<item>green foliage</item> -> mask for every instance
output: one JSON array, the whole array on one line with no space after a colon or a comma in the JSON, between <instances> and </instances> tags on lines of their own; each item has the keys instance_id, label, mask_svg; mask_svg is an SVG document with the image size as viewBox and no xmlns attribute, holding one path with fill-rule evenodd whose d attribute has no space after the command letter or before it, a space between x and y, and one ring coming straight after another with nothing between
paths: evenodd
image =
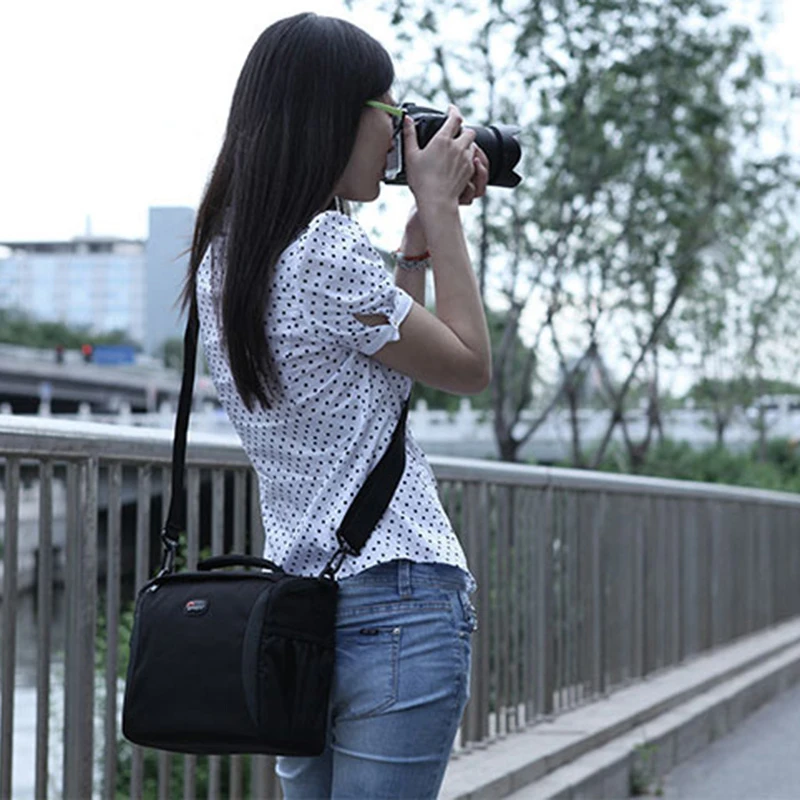
<instances>
[{"instance_id":1,"label":"green foliage","mask_svg":"<svg viewBox=\"0 0 800 800\"><path fill-rule=\"evenodd\" d=\"M667 440L653 447L638 474L664 478L741 486L791 492L800 492L800 453L796 442L776 439L768 443L765 461L758 458L755 448L749 452L735 453L728 449L719 447L697 450L687 443ZM619 473L627 472L626 462L621 452L612 448L599 466L599 470Z\"/></svg>"},{"instance_id":2,"label":"green foliage","mask_svg":"<svg viewBox=\"0 0 800 800\"><path fill-rule=\"evenodd\" d=\"M133 749L127 741L120 740L117 749L117 780L115 796L118 800L129 800ZM143 789L139 799L144 800L155 800L159 797L158 788L158 752L145 749L143 763ZM169 775L166 796L172 798L183 797L184 758L173 754L170 759ZM195 780L195 797L209 797L210 773L209 757L198 756L194 770ZM231 760L227 758L220 758L220 796L227 797L235 795L231 790ZM251 778L250 756L241 756L242 774L242 787L240 796L250 797Z\"/></svg>"},{"instance_id":3,"label":"green foliage","mask_svg":"<svg viewBox=\"0 0 800 800\"><path fill-rule=\"evenodd\" d=\"M752 403L755 399L753 382L744 377L721 380L711 378L702 378L694 384L687 394L701 407L721 394L743 399L744 403ZM764 394L795 394L800 395L800 386L790 381L771 379L766 378L759 382L758 391Z\"/></svg>"},{"instance_id":4,"label":"green foliage","mask_svg":"<svg viewBox=\"0 0 800 800\"><path fill-rule=\"evenodd\" d=\"M118 677L124 679L126 675L130 656L130 639L133 626L134 609L132 604L128 604L120 610L120 616L118 624L118 654L117 673ZM95 642L95 669L99 672L104 670L107 659L107 619L105 615L105 609L101 608L98 614L97 631Z\"/></svg>"},{"instance_id":5,"label":"green foliage","mask_svg":"<svg viewBox=\"0 0 800 800\"><path fill-rule=\"evenodd\" d=\"M700 408L712 406L721 398L725 398L737 405L744 407L751 405L762 395L788 395L795 394L800 395L800 388L798 384L783 380L775 379L764 379L756 381L744 376L726 380L710 378L702 378L693 385L687 394L695 403Z\"/></svg>"},{"instance_id":6,"label":"green foliage","mask_svg":"<svg viewBox=\"0 0 800 800\"><path fill-rule=\"evenodd\" d=\"M657 796L663 796L663 779L656 774L656 765L655 761L658 749L656 745L643 743L636 747L632 756L629 778L629 789L631 797L640 797L653 793Z\"/></svg>"},{"instance_id":7,"label":"green foliage","mask_svg":"<svg viewBox=\"0 0 800 800\"><path fill-rule=\"evenodd\" d=\"M412 410L419 401L423 401L429 409L433 409L444 410L450 413L454 413L458 410L460 399L458 396L441 390L435 389L418 382L415 382L412 388L410 402Z\"/></svg>"},{"instance_id":8,"label":"green foliage","mask_svg":"<svg viewBox=\"0 0 800 800\"><path fill-rule=\"evenodd\" d=\"M704 408L712 406L724 398L733 403L745 406L750 404L754 398L752 383L745 376L733 379L723 380L711 378L702 378L693 385L687 394L699 408Z\"/></svg>"},{"instance_id":9,"label":"green foliage","mask_svg":"<svg viewBox=\"0 0 800 800\"><path fill-rule=\"evenodd\" d=\"M69 326L61 322L39 321L28 314L16 309L0 309L0 342L33 348L50 349L60 345L68 349L76 349L87 343L98 345L127 344L137 346L124 331L113 331L101 333L93 332L89 326Z\"/></svg>"},{"instance_id":10,"label":"green foliage","mask_svg":"<svg viewBox=\"0 0 800 800\"><path fill-rule=\"evenodd\" d=\"M175 336L164 341L159 349L165 367L178 370L182 370L183 362L183 339Z\"/></svg>"}]
</instances>

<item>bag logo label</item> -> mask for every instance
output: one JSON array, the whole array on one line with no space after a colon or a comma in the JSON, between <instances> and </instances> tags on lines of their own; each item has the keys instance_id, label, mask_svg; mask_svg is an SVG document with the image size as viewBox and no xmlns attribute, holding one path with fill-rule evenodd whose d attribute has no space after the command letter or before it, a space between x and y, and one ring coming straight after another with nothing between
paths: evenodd
<instances>
[{"instance_id":1,"label":"bag logo label","mask_svg":"<svg viewBox=\"0 0 800 800\"><path fill-rule=\"evenodd\" d=\"M185 614L192 616L198 616L204 614L208 610L209 602L205 599L191 599L185 603L183 610Z\"/></svg>"}]
</instances>

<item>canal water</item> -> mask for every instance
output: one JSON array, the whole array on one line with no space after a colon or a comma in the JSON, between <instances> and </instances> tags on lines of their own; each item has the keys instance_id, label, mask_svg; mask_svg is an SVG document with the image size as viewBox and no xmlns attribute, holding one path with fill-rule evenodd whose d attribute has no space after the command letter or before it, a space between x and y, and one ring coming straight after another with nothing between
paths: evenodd
<instances>
[{"instance_id":1,"label":"canal water","mask_svg":"<svg viewBox=\"0 0 800 800\"><path fill-rule=\"evenodd\" d=\"M14 702L14 724L12 782L12 797L16 800L35 800L34 790L36 758L37 678L37 659L38 623L35 592L25 592L19 595L17 606L17 645ZM48 797L61 797L63 763L64 653L65 623L65 602L63 589L54 589L51 635L50 698L48 772L49 776Z\"/></svg>"}]
</instances>

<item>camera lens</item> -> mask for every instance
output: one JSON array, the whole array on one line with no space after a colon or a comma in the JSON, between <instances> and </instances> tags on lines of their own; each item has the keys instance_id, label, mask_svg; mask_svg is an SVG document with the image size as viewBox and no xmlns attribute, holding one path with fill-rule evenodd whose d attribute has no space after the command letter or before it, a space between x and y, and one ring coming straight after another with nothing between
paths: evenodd
<instances>
[{"instance_id":1,"label":"camera lens","mask_svg":"<svg viewBox=\"0 0 800 800\"><path fill-rule=\"evenodd\" d=\"M512 188L520 183L521 177L513 171L521 156L521 151L518 139L519 128L505 125L491 125L487 127L467 126L476 132L476 142L487 156L489 163L489 185Z\"/></svg>"}]
</instances>

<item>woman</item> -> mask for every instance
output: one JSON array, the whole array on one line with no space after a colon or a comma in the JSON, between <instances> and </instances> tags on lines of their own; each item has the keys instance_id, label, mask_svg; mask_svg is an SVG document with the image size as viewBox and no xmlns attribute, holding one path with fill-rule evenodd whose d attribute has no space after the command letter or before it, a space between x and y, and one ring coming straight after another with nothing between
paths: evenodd
<instances>
[{"instance_id":1,"label":"woman","mask_svg":"<svg viewBox=\"0 0 800 800\"><path fill-rule=\"evenodd\" d=\"M360 29L341 20L300 13L266 28L247 58L235 90L225 138L198 213L185 298L197 297L204 351L221 400L259 476L266 556L294 574L318 575L337 548L334 533L347 506L386 447L414 380L458 394L485 389L490 377L490 348L485 318L467 252L458 207L485 193L488 163L453 107L439 133L420 151L413 126L392 104L393 67L384 48ZM390 505L359 556L348 556L339 572L336 668L330 706L329 745L319 758L278 758L277 770L287 798L431 798L437 795L468 693L470 638L476 620L468 597L474 586L461 548L438 498L435 479L412 435L406 441L406 469ZM369 202L378 196L386 157L393 148L395 119L402 123L407 179L415 199L398 255L394 283L359 225L339 210L345 201ZM431 263L436 289L436 314L424 309L425 267Z\"/></svg>"}]
</instances>

